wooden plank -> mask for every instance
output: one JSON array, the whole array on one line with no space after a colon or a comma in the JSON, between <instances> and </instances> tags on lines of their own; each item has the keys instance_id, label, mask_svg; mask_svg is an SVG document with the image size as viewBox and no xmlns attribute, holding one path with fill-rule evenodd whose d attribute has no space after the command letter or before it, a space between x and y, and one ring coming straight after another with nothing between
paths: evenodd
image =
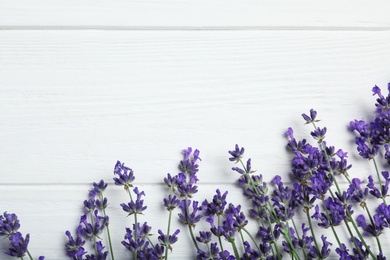
<instances>
[{"instance_id":1,"label":"wooden plank","mask_svg":"<svg viewBox=\"0 0 390 260\"><path fill-rule=\"evenodd\" d=\"M135 171L137 183L161 183L168 172L176 175L178 162L182 159L181 150L189 146L200 149L202 159L199 176L202 183L233 183L238 177L231 170L228 151L237 143L247 148L247 157L253 158L253 167L270 181L276 173L286 177L290 170L290 154L285 150L286 140L282 133L290 126L294 127L297 137L310 139L311 126L304 126L300 115L312 108L318 109L322 127L327 125L329 143L346 150L356 168L356 176L365 176L373 171L373 166L367 162L359 160L353 142L354 137L347 131L348 121L366 117L368 112L374 110L371 88L376 84L386 89L390 69L389 32L272 32L265 31L227 32L176 32L16 31L1 31L0 36L0 85L1 148L0 155L2 184L35 183L89 183L103 179L107 181L112 179L113 167L118 159Z\"/></svg>"},{"instance_id":2,"label":"wooden plank","mask_svg":"<svg viewBox=\"0 0 390 260\"><path fill-rule=\"evenodd\" d=\"M210 1L206 0L192 1L188 0L154 1L149 0L143 1L119 0L114 2L86 0L82 1L70 0L66 1L56 0L0 0L0 28L67 28L106 28L152 29L165 28L188 29L192 28L199 29L253 28L257 27L264 28L326 28L357 29L361 28L376 29L388 29L390 25L388 14L389 6L387 0L370 1L358 0L354 1L344 0L327 0L326 4L308 0L299 0L292 2L288 2L280 0L244 0L240 1L228 0L220 0Z\"/></svg>"}]
</instances>

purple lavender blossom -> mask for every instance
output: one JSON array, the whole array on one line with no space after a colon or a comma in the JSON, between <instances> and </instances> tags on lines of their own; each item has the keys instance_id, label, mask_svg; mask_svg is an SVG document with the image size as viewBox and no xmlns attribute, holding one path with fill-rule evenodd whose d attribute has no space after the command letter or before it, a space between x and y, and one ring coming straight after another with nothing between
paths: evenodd
<instances>
[{"instance_id":1,"label":"purple lavender blossom","mask_svg":"<svg viewBox=\"0 0 390 260\"><path fill-rule=\"evenodd\" d=\"M196 163L197 160L201 160L199 156L200 152L196 149L193 154L191 159L192 148L191 147L187 147L189 148L183 150L183 152L185 155L185 156L184 160L180 161L179 167L183 172L184 173L186 172L190 174L194 174L199 171L198 170L199 165L197 164Z\"/></svg>"},{"instance_id":2,"label":"purple lavender blossom","mask_svg":"<svg viewBox=\"0 0 390 260\"><path fill-rule=\"evenodd\" d=\"M145 194L142 190L142 192L139 192L138 187L137 187L133 189L133 190L137 197L136 201L132 200L127 204L121 203L123 204L120 204L125 212L128 212L128 216L132 215L133 214L142 214L143 211L146 210L147 206L143 206L144 200L141 200L141 197L146 195Z\"/></svg>"},{"instance_id":3,"label":"purple lavender blossom","mask_svg":"<svg viewBox=\"0 0 390 260\"><path fill-rule=\"evenodd\" d=\"M375 214L373 217L374 225L372 224L367 224L364 215L359 215L356 220L357 220L357 224L358 226L363 228L364 232L364 235L378 237L383 231L385 227L389 227L388 223L385 221L384 217L380 214Z\"/></svg>"},{"instance_id":4,"label":"purple lavender blossom","mask_svg":"<svg viewBox=\"0 0 390 260\"><path fill-rule=\"evenodd\" d=\"M197 238L195 239L201 243L207 244L208 243L211 241L212 233L207 231L206 232L204 231L199 231L199 236L195 237Z\"/></svg>"},{"instance_id":5,"label":"purple lavender blossom","mask_svg":"<svg viewBox=\"0 0 390 260\"><path fill-rule=\"evenodd\" d=\"M98 215L98 210L95 210L94 215L94 220L95 218L93 225L87 221L87 214L84 214L80 219L80 225L82 226L81 233L82 234L90 238L94 237L92 236L98 237L100 233L101 234L109 220L108 216L103 217Z\"/></svg>"},{"instance_id":6,"label":"purple lavender blossom","mask_svg":"<svg viewBox=\"0 0 390 260\"><path fill-rule=\"evenodd\" d=\"M312 245L310 248L310 252L308 254L308 258L309 260L314 259L324 259L328 257L330 255L331 249L329 248L332 244L325 239L327 239L323 234L321 237L323 244L323 245L320 252Z\"/></svg>"},{"instance_id":7,"label":"purple lavender blossom","mask_svg":"<svg viewBox=\"0 0 390 260\"><path fill-rule=\"evenodd\" d=\"M95 183L93 183L94 190L98 192L99 194L105 190L107 188L108 184L105 183L104 180L102 180L98 183L93 182Z\"/></svg>"},{"instance_id":8,"label":"purple lavender blossom","mask_svg":"<svg viewBox=\"0 0 390 260\"><path fill-rule=\"evenodd\" d=\"M10 242L10 246L9 250L4 253L6 254L15 257L22 257L26 254L30 236L28 233L24 239L22 235L20 232L17 232L9 236Z\"/></svg>"},{"instance_id":9,"label":"purple lavender blossom","mask_svg":"<svg viewBox=\"0 0 390 260\"><path fill-rule=\"evenodd\" d=\"M104 247L105 248L100 241L96 243L96 249L97 255L91 254L93 255L86 255L86 260L106 260L108 255L108 251L103 251Z\"/></svg>"},{"instance_id":10,"label":"purple lavender blossom","mask_svg":"<svg viewBox=\"0 0 390 260\"><path fill-rule=\"evenodd\" d=\"M174 209L180 205L181 201L178 199L177 199L175 195L169 195L168 197L163 199L164 203L164 205L167 209L169 211Z\"/></svg>"},{"instance_id":11,"label":"purple lavender blossom","mask_svg":"<svg viewBox=\"0 0 390 260\"><path fill-rule=\"evenodd\" d=\"M212 201L210 202L209 203L206 198L202 204L204 207L204 215L206 216L215 215L219 215L223 214L224 210L225 207L227 203L226 201L226 197L228 193L228 191L226 191L222 196L219 189L217 189L216 192L218 194L214 195L214 196Z\"/></svg>"},{"instance_id":12,"label":"purple lavender blossom","mask_svg":"<svg viewBox=\"0 0 390 260\"><path fill-rule=\"evenodd\" d=\"M317 112L313 109L311 109L310 112L310 116L306 115L307 114L302 114L302 116L306 122L306 124L309 124L314 122L318 122L320 120L316 120Z\"/></svg>"},{"instance_id":13,"label":"purple lavender blossom","mask_svg":"<svg viewBox=\"0 0 390 260\"><path fill-rule=\"evenodd\" d=\"M236 144L235 149L236 150L229 151L229 154L233 157L229 158L230 161L234 161L237 162L242 158L245 151L245 150L242 146L241 150L238 145L239 144Z\"/></svg>"},{"instance_id":14,"label":"purple lavender blossom","mask_svg":"<svg viewBox=\"0 0 390 260\"><path fill-rule=\"evenodd\" d=\"M211 243L210 248L211 255L209 252L205 252L200 249L197 252L197 260L205 260L214 259L216 260L223 259L225 258L220 258L220 254L219 256L220 251L217 245L217 243Z\"/></svg>"},{"instance_id":15,"label":"purple lavender blossom","mask_svg":"<svg viewBox=\"0 0 390 260\"><path fill-rule=\"evenodd\" d=\"M133 172L133 170L123 165L125 164L123 162L122 165L120 161L117 161L117 162L114 169L114 174L119 176L114 178L113 179L116 185L123 185L127 190L127 187L132 187L132 184L131 184L134 180L135 178Z\"/></svg>"},{"instance_id":16,"label":"purple lavender blossom","mask_svg":"<svg viewBox=\"0 0 390 260\"><path fill-rule=\"evenodd\" d=\"M369 193L376 197L377 198L384 198L387 196L389 188L390 181L390 177L388 172L386 171L382 171L381 173L385 180L385 184L380 187L380 191L375 185L373 179L371 175L368 178L369 182L367 185L367 186L369 189Z\"/></svg>"},{"instance_id":17,"label":"purple lavender blossom","mask_svg":"<svg viewBox=\"0 0 390 260\"><path fill-rule=\"evenodd\" d=\"M311 132L312 137L316 140L319 142L317 143L321 143L325 137L325 136L327 129L326 127L322 128L322 129L318 127L317 129Z\"/></svg>"},{"instance_id":18,"label":"purple lavender blossom","mask_svg":"<svg viewBox=\"0 0 390 260\"><path fill-rule=\"evenodd\" d=\"M364 182L357 178L353 178L351 183L347 191L347 192L350 196L350 200L356 203L364 203L368 195L368 188L365 188L364 191L361 187L361 184L364 183ZM365 206L365 204L362 204L360 205Z\"/></svg>"},{"instance_id":19,"label":"purple lavender blossom","mask_svg":"<svg viewBox=\"0 0 390 260\"><path fill-rule=\"evenodd\" d=\"M188 202L188 209L191 204L192 201L192 209L193 209L191 213L190 214L187 210L186 200L182 200L180 207L182 210L183 214L181 213L178 214L179 217L184 224L189 225L193 227L195 227L196 223L198 223L203 216L201 213L202 209L203 211L203 206L198 207L198 202L196 201L187 200Z\"/></svg>"},{"instance_id":20,"label":"purple lavender blossom","mask_svg":"<svg viewBox=\"0 0 390 260\"><path fill-rule=\"evenodd\" d=\"M158 230L158 232L160 235L159 237L158 235L158 240L162 246L166 247L170 250L172 251L172 249L171 245L177 242L178 239L177 236L180 232L180 231L178 228L174 233L174 234L168 236L161 231L162 230Z\"/></svg>"},{"instance_id":21,"label":"purple lavender blossom","mask_svg":"<svg viewBox=\"0 0 390 260\"><path fill-rule=\"evenodd\" d=\"M320 213L318 204L315 208L315 212L312 217L316 219L321 221L322 222L317 224L321 227L326 228L327 228L331 226L336 226L341 224L343 220L347 220L348 218L344 204L336 198L334 199L330 197L329 198L325 200L325 205L327 209L328 213L329 214L321 213ZM352 205L347 206L351 215L353 213L352 209Z\"/></svg>"},{"instance_id":22,"label":"purple lavender blossom","mask_svg":"<svg viewBox=\"0 0 390 260\"><path fill-rule=\"evenodd\" d=\"M5 211L3 215L0 215L0 236L5 236L7 237L11 235L16 233L20 227L20 222L16 214L12 213L13 214L9 214L6 212Z\"/></svg>"},{"instance_id":23,"label":"purple lavender blossom","mask_svg":"<svg viewBox=\"0 0 390 260\"><path fill-rule=\"evenodd\" d=\"M83 247L84 243L85 245L85 240L82 239L81 234L82 226L80 225L77 230L77 236L75 240L69 231L66 231L66 235L68 236L69 242L65 244L65 245L67 252L67 256L71 257L74 260L82 259L83 255L87 253Z\"/></svg>"}]
</instances>

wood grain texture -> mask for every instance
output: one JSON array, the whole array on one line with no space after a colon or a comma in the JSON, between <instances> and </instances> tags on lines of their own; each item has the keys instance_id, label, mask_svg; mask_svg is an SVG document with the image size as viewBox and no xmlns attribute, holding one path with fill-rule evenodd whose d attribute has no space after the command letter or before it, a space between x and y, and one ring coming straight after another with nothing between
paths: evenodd
<instances>
[{"instance_id":1,"label":"wood grain texture","mask_svg":"<svg viewBox=\"0 0 390 260\"><path fill-rule=\"evenodd\" d=\"M289 173L290 156L285 150L286 140L282 135L289 126L294 127L299 137L308 137L312 128L303 126L300 114L314 107L329 130L329 142L354 152L353 137L346 128L350 120L363 117L373 108L370 90L375 83L384 86L388 79L390 53L387 47L390 33L373 32L286 32L282 34L273 32L163 32L19 31L2 31L0 39L0 55L2 139L1 161L3 176L2 183L88 183L97 179L110 179L117 159L125 162L134 169L140 182L149 183L160 182L167 172L175 172L177 163L181 158L180 151L188 146L200 149L204 159L202 166L208 183L231 182L227 151L237 143L246 147L257 169L271 175Z\"/></svg>"},{"instance_id":2,"label":"wood grain texture","mask_svg":"<svg viewBox=\"0 0 390 260\"><path fill-rule=\"evenodd\" d=\"M18 28L22 27L41 28L53 27L74 28L82 27L97 28L137 28L141 29L150 28L170 28L174 29L187 28L215 28L237 28L248 27L277 28L331 28L342 29L349 28L388 29L390 25L388 17L389 4L386 0L368 1L359 0L353 1L345 0L341 1L331 0L324 2L305 0L297 0L292 3L280 0L244 0L240 1L228 0L201 0L197 1L183 0L159 1L138 1L118 0L113 2L92 0L79 1L73 0L64 1L58 0L0 0L0 28Z\"/></svg>"}]
</instances>

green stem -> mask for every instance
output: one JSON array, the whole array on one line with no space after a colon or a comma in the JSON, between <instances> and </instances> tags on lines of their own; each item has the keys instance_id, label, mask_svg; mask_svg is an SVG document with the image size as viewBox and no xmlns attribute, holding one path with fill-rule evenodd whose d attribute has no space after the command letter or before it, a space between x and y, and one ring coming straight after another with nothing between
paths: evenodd
<instances>
[{"instance_id":1,"label":"green stem","mask_svg":"<svg viewBox=\"0 0 390 260\"><path fill-rule=\"evenodd\" d=\"M313 229L311 220L310 215L308 210L307 209L306 213L310 228L313 239L317 250L318 255L321 255L320 252L316 239L315 234Z\"/></svg>"},{"instance_id":2,"label":"green stem","mask_svg":"<svg viewBox=\"0 0 390 260\"><path fill-rule=\"evenodd\" d=\"M224 249L222 243L221 238L219 235L218 238L221 249L223 256L224 259L226 260L226 255L225 257ZM220 215L218 215L218 226L220 226Z\"/></svg>"},{"instance_id":3,"label":"green stem","mask_svg":"<svg viewBox=\"0 0 390 260\"><path fill-rule=\"evenodd\" d=\"M240 258L236 245L234 241L231 242L233 248L236 259L240 259Z\"/></svg>"},{"instance_id":4,"label":"green stem","mask_svg":"<svg viewBox=\"0 0 390 260\"><path fill-rule=\"evenodd\" d=\"M347 227L349 233L354 243L355 247L358 251L361 256L362 253L360 247L358 246L354 235L353 234L350 228L347 220L344 220L345 223Z\"/></svg>"},{"instance_id":5,"label":"green stem","mask_svg":"<svg viewBox=\"0 0 390 260\"><path fill-rule=\"evenodd\" d=\"M156 249L154 244L152 242L148 236L146 236L147 239L153 248L154 249Z\"/></svg>"},{"instance_id":6,"label":"green stem","mask_svg":"<svg viewBox=\"0 0 390 260\"><path fill-rule=\"evenodd\" d=\"M167 237L169 238L170 229L171 221L172 209L170 209L169 212L169 218L168 222ZM168 258L168 247L167 245L165 252L165 260L169 259Z\"/></svg>"},{"instance_id":7,"label":"green stem","mask_svg":"<svg viewBox=\"0 0 390 260\"><path fill-rule=\"evenodd\" d=\"M213 257L213 260L214 260L214 258L213 254L212 254L209 246L208 243L206 243L209 254L209 255Z\"/></svg>"},{"instance_id":8,"label":"green stem","mask_svg":"<svg viewBox=\"0 0 390 260\"><path fill-rule=\"evenodd\" d=\"M242 233L242 229L239 230L241 241L242 239L242 245L245 241Z\"/></svg>"},{"instance_id":9,"label":"green stem","mask_svg":"<svg viewBox=\"0 0 390 260\"><path fill-rule=\"evenodd\" d=\"M265 210L267 218L271 232L272 236L274 234L272 224L270 220L268 211L266 210ZM274 241L274 246L279 260L281 260L281 258L278 248L276 244L276 241Z\"/></svg>"},{"instance_id":10,"label":"green stem","mask_svg":"<svg viewBox=\"0 0 390 260\"><path fill-rule=\"evenodd\" d=\"M369 216L371 223L374 228L375 224L375 223L373 219L367 206L365 206L366 211ZM375 237L377 241L377 242L380 252L382 252L382 249L381 244L379 240L378 236L375 236Z\"/></svg>"},{"instance_id":11,"label":"green stem","mask_svg":"<svg viewBox=\"0 0 390 260\"><path fill-rule=\"evenodd\" d=\"M191 225L188 225L191 237L193 242L195 246L197 251L199 250L199 248L197 244L196 240L193 233ZM186 205L187 215L189 214L188 199L186 194L185 199Z\"/></svg>"},{"instance_id":12,"label":"green stem","mask_svg":"<svg viewBox=\"0 0 390 260\"><path fill-rule=\"evenodd\" d=\"M367 245L364 239L358 229L348 209L347 207L346 212L353 226L361 241L366 248L369 253L373 259L377 259L373 253L372 253L370 249Z\"/></svg>"},{"instance_id":13,"label":"green stem","mask_svg":"<svg viewBox=\"0 0 390 260\"><path fill-rule=\"evenodd\" d=\"M372 158L373 162L375 166L376 171L378 178L380 186L381 191L381 195L382 193L382 184L378 168L375 158ZM385 198L384 198L382 194L382 198L382 199L385 205L387 206L387 204Z\"/></svg>"},{"instance_id":14,"label":"green stem","mask_svg":"<svg viewBox=\"0 0 390 260\"><path fill-rule=\"evenodd\" d=\"M96 243L96 237L93 233L94 246L95 252L95 256L99 255L98 254ZM88 213L91 215L91 223L92 227L94 227L93 214L92 212Z\"/></svg>"},{"instance_id":15,"label":"green stem","mask_svg":"<svg viewBox=\"0 0 390 260\"><path fill-rule=\"evenodd\" d=\"M137 233L137 229L138 225L137 220L137 213L134 213L134 223L135 221L134 226L135 226L134 235L134 241L137 241L138 240ZM128 186L127 185L127 190L131 201L133 201L132 198L131 193ZM138 251L137 247L134 251L134 260L137 260L137 249Z\"/></svg>"},{"instance_id":16,"label":"green stem","mask_svg":"<svg viewBox=\"0 0 390 260\"><path fill-rule=\"evenodd\" d=\"M244 228L241 229L244 230L244 231L251 239L259 251L261 251L260 248L257 243L249 232Z\"/></svg>"},{"instance_id":17,"label":"green stem","mask_svg":"<svg viewBox=\"0 0 390 260\"><path fill-rule=\"evenodd\" d=\"M33 260L33 258L28 250L27 249L27 253L30 259ZM23 260L23 258L21 259Z\"/></svg>"},{"instance_id":18,"label":"green stem","mask_svg":"<svg viewBox=\"0 0 390 260\"><path fill-rule=\"evenodd\" d=\"M112 245L110 234L109 225L108 227L109 223L107 223L106 230L107 228L107 232L109 243L110 251L112 260L114 260L114 257ZM101 192L101 198L102 204L104 199L103 195L103 192ZM104 217L106 217L106 214L104 206L103 209Z\"/></svg>"},{"instance_id":19,"label":"green stem","mask_svg":"<svg viewBox=\"0 0 390 260\"><path fill-rule=\"evenodd\" d=\"M299 235L297 227L296 228L295 222L293 218L291 218L292 223L294 227L294 229L297 235L298 239L300 239L300 235ZM303 247L302 250L302 251L304 255L304 258L307 259L307 256L305 251Z\"/></svg>"}]
</instances>

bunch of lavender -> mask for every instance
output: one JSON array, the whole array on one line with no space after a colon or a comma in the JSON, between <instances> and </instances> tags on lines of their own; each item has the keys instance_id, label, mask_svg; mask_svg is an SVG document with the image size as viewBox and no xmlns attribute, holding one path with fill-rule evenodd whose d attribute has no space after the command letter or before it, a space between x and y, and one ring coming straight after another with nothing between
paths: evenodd
<instances>
[{"instance_id":1,"label":"bunch of lavender","mask_svg":"<svg viewBox=\"0 0 390 260\"><path fill-rule=\"evenodd\" d=\"M282 259L283 254L279 240L282 236L284 240L281 242L283 250L290 255L292 259L301 259L303 253L304 259L316 259L318 255L315 248L312 244L313 238L307 235L308 228L305 228L305 224L302 225L303 234L299 237L299 232L295 223L294 218L295 212L299 205L296 192L288 187L284 186L280 176L276 176L271 182L276 185L272 198L268 193L269 189L267 185L263 180L262 175L255 175L252 169L250 157L245 164L242 160L245 149L236 145L235 150L229 151L231 156L230 161L241 164L242 167L233 167L232 169L240 174L238 181L239 186L243 189L244 195L251 200L253 207L250 211L251 217L257 220L259 225L257 233L257 236L261 238L262 243L258 245L254 239L250 236L257 249L246 252L250 259L261 255L262 259ZM324 240L323 251L328 254L329 243ZM297 249L301 249L302 253L298 253ZM244 243L247 247L248 242ZM249 231L245 232L249 235Z\"/></svg>"},{"instance_id":2,"label":"bunch of lavender","mask_svg":"<svg viewBox=\"0 0 390 260\"><path fill-rule=\"evenodd\" d=\"M93 183L93 189L89 191L89 199L84 201L84 214L80 217L80 221L76 231L76 235L74 238L70 231L65 231L69 241L65 245L67 252L67 256L75 260L80 260L84 259L91 260L106 260L109 252L104 250L105 248L103 245L101 235L104 229L106 229L108 234L109 244L112 259L114 260L114 258L109 230L109 218L106 214L105 210L108 204L107 199L103 195L103 191L106 189L107 185L102 179L99 183ZM94 254L89 254L83 246L86 242L85 238L89 239L93 244Z\"/></svg>"},{"instance_id":3,"label":"bunch of lavender","mask_svg":"<svg viewBox=\"0 0 390 260\"><path fill-rule=\"evenodd\" d=\"M296 180L294 188L298 195L300 203L304 208L311 228L309 210L314 207L315 211L311 217L319 221L318 226L325 228L331 228L338 245L336 251L339 255L341 259L365 259L369 256L373 259L386 259L383 255L380 241L378 237L382 232L384 227L389 225L379 215L375 215L373 219L369 210L365 203L368 193L368 188L362 189L361 187L362 181L357 178L350 179L348 171L351 167L347 162L347 154L340 149L336 153L336 149L332 146L327 146L325 140L326 128L322 128L316 127L317 119L317 112L312 109L309 115L304 114L302 115L307 124L312 124L315 130L311 132L312 137L318 141L319 147L313 147L304 140L298 141L294 138L293 131L290 127L286 133L290 140L288 145L295 154L292 165L292 173ZM335 227L345 224L354 247L351 252L346 248L348 247L339 240ZM362 227L364 231L363 235L371 235L376 238L379 250L379 254L375 255L367 244L364 237L358 227ZM372 224L366 224L364 215L359 215L355 221L353 217L353 205L358 203L365 210ZM338 176L343 176L350 184L348 190L342 191L339 186L337 180ZM319 205L315 205L315 201L319 199L322 203L322 212ZM350 224L351 224L356 234L353 234ZM312 231L313 238L316 244L314 232ZM357 145L362 144L358 140ZM368 153L363 153L365 157ZM333 191L335 186L336 191Z\"/></svg>"},{"instance_id":4,"label":"bunch of lavender","mask_svg":"<svg viewBox=\"0 0 390 260\"><path fill-rule=\"evenodd\" d=\"M12 213L13 214L9 214L5 211L4 214L0 216L0 236L2 236L9 239L10 243L9 246L11 247L4 253L6 254L15 257L23 259L23 257L27 254L31 260L33 260L33 258L28 250L28 246L30 237L30 234L27 234L25 238L19 231L20 226L20 222L16 214ZM42 260L46 257L41 256L37 259Z\"/></svg>"},{"instance_id":5,"label":"bunch of lavender","mask_svg":"<svg viewBox=\"0 0 390 260\"><path fill-rule=\"evenodd\" d=\"M195 229L196 225L202 217L200 213L203 208L198 201L192 200L192 196L198 192L196 183L198 182L197 174L199 165L196 162L201 160L199 156L200 152L196 149L192 154L192 148L189 147L183 150L184 155L184 159L180 161L179 166L180 171L175 177L168 173L164 181L170 190L170 194L164 200L164 205L170 213L169 214L169 218L167 236L169 236L172 210L178 207L182 210L178 215L182 223L187 226L194 245L197 251L200 249L195 238L193 230ZM180 231L176 230L175 234L177 235ZM168 245L173 244L170 241ZM166 259L167 257L167 250L166 252Z\"/></svg>"}]
</instances>

